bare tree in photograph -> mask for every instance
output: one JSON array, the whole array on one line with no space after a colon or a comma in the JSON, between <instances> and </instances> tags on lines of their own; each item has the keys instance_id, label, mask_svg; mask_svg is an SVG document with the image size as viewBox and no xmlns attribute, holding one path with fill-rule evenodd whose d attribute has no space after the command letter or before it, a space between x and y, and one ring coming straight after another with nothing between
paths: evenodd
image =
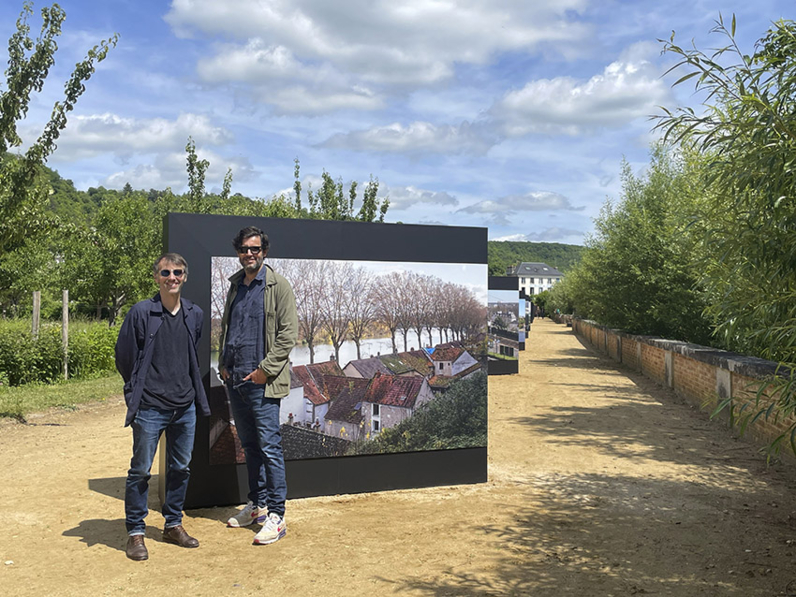
<instances>
[{"instance_id":1,"label":"bare tree in photograph","mask_svg":"<svg viewBox=\"0 0 796 597\"><path fill-rule=\"evenodd\" d=\"M397 353L396 333L402 321L403 311L401 303L402 290L404 285L404 276L396 271L376 278L373 287L373 293L375 308L375 316L378 322L382 324L389 330L393 353Z\"/></svg>"},{"instance_id":2,"label":"bare tree in photograph","mask_svg":"<svg viewBox=\"0 0 796 597\"><path fill-rule=\"evenodd\" d=\"M408 351L408 335L412 327L412 299L413 287L411 283L411 276L407 271L400 274L400 281L397 288L395 297L398 321L398 327L401 331L403 336L404 352Z\"/></svg>"},{"instance_id":3,"label":"bare tree in photograph","mask_svg":"<svg viewBox=\"0 0 796 597\"><path fill-rule=\"evenodd\" d=\"M487 318L487 307L481 303L473 296L471 292L467 291L467 296L464 303L461 307L462 335L464 341L475 336L484 330L484 325Z\"/></svg>"},{"instance_id":4,"label":"bare tree in photograph","mask_svg":"<svg viewBox=\"0 0 796 597\"><path fill-rule=\"evenodd\" d=\"M448 318L449 323L454 339L461 341L465 340L465 333L468 327L472 317L471 309L473 308L473 304L480 305L465 286L455 285L451 290L451 302L449 303Z\"/></svg>"},{"instance_id":5,"label":"bare tree in photograph","mask_svg":"<svg viewBox=\"0 0 796 597\"><path fill-rule=\"evenodd\" d=\"M439 343L443 344L443 311L444 307L443 300L443 289L445 285L442 280L436 277L427 278L426 291L428 297L426 325L431 345L434 345L432 334L434 328L437 328L439 335Z\"/></svg>"},{"instance_id":6,"label":"bare tree in photograph","mask_svg":"<svg viewBox=\"0 0 796 597\"><path fill-rule=\"evenodd\" d=\"M353 275L353 266L349 263L341 263L323 262L327 265L324 277L325 285L320 302L320 309L323 325L335 350L335 360L339 363L339 354L340 348L347 338L350 324L350 281Z\"/></svg>"},{"instance_id":7,"label":"bare tree in photograph","mask_svg":"<svg viewBox=\"0 0 796 597\"><path fill-rule=\"evenodd\" d=\"M321 310L321 301L325 286L324 273L327 267L327 262L316 260L301 260L279 259L275 266L289 281L295 293L300 338L306 342L308 347L310 364L315 363L315 346L323 326Z\"/></svg>"},{"instance_id":8,"label":"bare tree in photograph","mask_svg":"<svg viewBox=\"0 0 796 597\"><path fill-rule=\"evenodd\" d=\"M361 341L371 326L375 322L377 311L374 293L375 287L371 274L363 268L358 267L353 269L352 275L348 282L349 300L350 335L356 347L357 359L361 359Z\"/></svg>"},{"instance_id":9,"label":"bare tree in photograph","mask_svg":"<svg viewBox=\"0 0 796 597\"><path fill-rule=\"evenodd\" d=\"M422 333L426 326L426 322L428 319L429 297L426 290L429 276L418 274L413 272L409 274L407 282L407 303L411 327L417 335L419 344L418 349L423 347Z\"/></svg>"},{"instance_id":10,"label":"bare tree in photograph","mask_svg":"<svg viewBox=\"0 0 796 597\"><path fill-rule=\"evenodd\" d=\"M211 267L211 283L210 287L211 295L211 350L217 350L221 348L218 345L220 338L221 319L223 314L226 299L230 286L229 277L241 268L237 259L232 257L213 257Z\"/></svg>"},{"instance_id":11,"label":"bare tree in photograph","mask_svg":"<svg viewBox=\"0 0 796 597\"><path fill-rule=\"evenodd\" d=\"M452 332L452 322L455 318L456 300L461 287L448 281L440 289L440 294L438 298L440 329L440 334L441 338L444 329L445 342L449 342L449 332Z\"/></svg>"}]
</instances>

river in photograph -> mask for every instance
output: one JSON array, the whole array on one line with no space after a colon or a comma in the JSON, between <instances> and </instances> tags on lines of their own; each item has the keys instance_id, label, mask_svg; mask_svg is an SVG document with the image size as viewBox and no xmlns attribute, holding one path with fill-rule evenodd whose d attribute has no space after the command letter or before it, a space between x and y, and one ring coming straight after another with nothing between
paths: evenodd
<instances>
[{"instance_id":1,"label":"river in photograph","mask_svg":"<svg viewBox=\"0 0 796 597\"><path fill-rule=\"evenodd\" d=\"M361 348L361 358L363 359L379 355L391 354L393 350L390 338L363 339L360 344ZM340 347L339 358L339 363L342 368L351 361L358 359L355 342L348 340ZM290 360L294 366L310 364L310 352L307 346L297 345L291 352ZM327 361L334 356L334 347L330 344L319 344L314 347L314 363ZM407 349L411 350L419 347L416 332L409 332ZM399 331L396 335L396 342L398 351L404 351L403 334ZM215 367L217 363L218 353L214 351L211 356L211 363ZM439 332L434 328L433 335L435 345L439 343ZM423 337L424 346L428 344L428 333L424 330Z\"/></svg>"}]
</instances>

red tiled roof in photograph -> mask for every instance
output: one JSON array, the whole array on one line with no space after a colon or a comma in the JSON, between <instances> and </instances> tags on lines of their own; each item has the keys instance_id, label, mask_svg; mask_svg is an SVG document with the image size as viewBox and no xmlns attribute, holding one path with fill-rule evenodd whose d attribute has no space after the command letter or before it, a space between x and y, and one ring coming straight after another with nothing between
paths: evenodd
<instances>
[{"instance_id":1,"label":"red tiled roof in photograph","mask_svg":"<svg viewBox=\"0 0 796 597\"><path fill-rule=\"evenodd\" d=\"M428 355L434 362L447 361L453 362L463 354L464 350L458 347L438 347Z\"/></svg>"},{"instance_id":2,"label":"red tiled roof in photograph","mask_svg":"<svg viewBox=\"0 0 796 597\"><path fill-rule=\"evenodd\" d=\"M234 424L229 424L219 436L214 444L210 447L209 462L210 465L226 464L245 463L245 456Z\"/></svg>"},{"instance_id":3,"label":"red tiled roof in photograph","mask_svg":"<svg viewBox=\"0 0 796 597\"><path fill-rule=\"evenodd\" d=\"M298 366L292 368L292 379L298 380L299 384L303 387L304 397L315 405L323 404L328 401L328 397L323 395L318 388L313 377L307 367L309 366ZM294 387L291 380L291 388Z\"/></svg>"},{"instance_id":4,"label":"red tiled roof in photograph","mask_svg":"<svg viewBox=\"0 0 796 597\"><path fill-rule=\"evenodd\" d=\"M331 400L335 400L344 393L349 393L356 396L361 400L370 382L370 379L328 375L323 377L322 384L323 393Z\"/></svg>"},{"instance_id":5,"label":"red tiled roof in photograph","mask_svg":"<svg viewBox=\"0 0 796 597\"><path fill-rule=\"evenodd\" d=\"M396 406L408 408L413 408L424 383L425 379L417 376L404 377L385 375L377 375L371 380L364 397L364 401L390 406Z\"/></svg>"},{"instance_id":6,"label":"red tiled roof in photograph","mask_svg":"<svg viewBox=\"0 0 796 597\"><path fill-rule=\"evenodd\" d=\"M328 360L316 363L304 365L315 379L316 383L320 383L320 377L326 375L331 375L342 376L343 374L342 370L335 360Z\"/></svg>"},{"instance_id":7,"label":"red tiled roof in photograph","mask_svg":"<svg viewBox=\"0 0 796 597\"><path fill-rule=\"evenodd\" d=\"M362 422L361 405L367 387L371 380L358 378L327 376L324 380L324 384L333 398L328 411L324 418L328 420L340 421L351 424L358 424Z\"/></svg>"}]
</instances>

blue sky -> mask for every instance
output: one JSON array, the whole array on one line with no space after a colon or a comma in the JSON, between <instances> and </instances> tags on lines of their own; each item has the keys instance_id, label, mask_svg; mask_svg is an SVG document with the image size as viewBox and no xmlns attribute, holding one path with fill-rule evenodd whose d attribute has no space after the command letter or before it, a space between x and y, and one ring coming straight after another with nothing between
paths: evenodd
<instances>
[{"instance_id":1,"label":"blue sky","mask_svg":"<svg viewBox=\"0 0 796 597\"><path fill-rule=\"evenodd\" d=\"M121 40L90 81L49 164L81 189L96 186L186 190L184 145L192 135L200 156L211 162L206 185L218 191L228 166L234 171L233 192L264 198L292 189L294 157L300 159L304 186L318 187L323 168L345 182L366 182L371 174L380 180L380 194L392 200L387 221L489 227L489 239L582 243L605 199L620 196L619 167L624 156L637 172L644 168L653 137L649 117L661 105L671 108L696 103L689 87L671 89L675 75L661 76L674 62L657 40L676 32L676 41L706 49L723 44L723 38L708 33L721 12L727 21L736 13L738 42L748 53L774 20L794 17L793 1L690 0L665 2L606 0L236 0L135 0L61 1L67 15L54 69L19 130L28 142L40 132L72 67L98 41L119 32ZM0 38L9 38L23 3L13 0L0 4ZM37 31L41 2L29 24Z\"/></svg>"}]
</instances>

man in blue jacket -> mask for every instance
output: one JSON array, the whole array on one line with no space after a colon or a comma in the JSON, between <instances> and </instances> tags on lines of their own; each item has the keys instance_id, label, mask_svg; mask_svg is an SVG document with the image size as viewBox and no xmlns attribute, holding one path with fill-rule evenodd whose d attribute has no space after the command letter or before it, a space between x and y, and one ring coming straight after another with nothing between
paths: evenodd
<instances>
[{"instance_id":1,"label":"man in blue jacket","mask_svg":"<svg viewBox=\"0 0 796 597\"><path fill-rule=\"evenodd\" d=\"M189 465L194 444L197 408L207 417L210 411L201 379L196 350L203 324L203 311L197 306L181 297L181 289L187 279L188 267L184 258L176 253L166 253L155 262L153 272L159 291L156 295L133 306L124 321L115 348L116 366L125 381L124 392L127 408L125 426L130 425L133 431L133 454L125 489L125 509L128 537L126 556L134 560L147 560L148 554L144 541L150 471L161 434L165 431L167 462L165 498L162 510L165 521L163 541L189 548L198 547L199 542L188 534L182 526L182 511L190 473Z\"/></svg>"}]
</instances>

